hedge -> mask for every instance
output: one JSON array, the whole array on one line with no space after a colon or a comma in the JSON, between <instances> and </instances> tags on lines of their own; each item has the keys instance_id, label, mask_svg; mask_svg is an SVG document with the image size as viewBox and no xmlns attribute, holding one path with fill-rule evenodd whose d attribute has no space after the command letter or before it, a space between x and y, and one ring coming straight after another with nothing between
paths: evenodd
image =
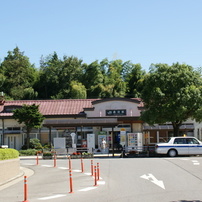
<instances>
[{"instance_id":1,"label":"hedge","mask_svg":"<svg viewBox=\"0 0 202 202\"><path fill-rule=\"evenodd\" d=\"M7 149L0 149L0 160L4 160L11 159L19 158L19 152L18 151L14 149L9 148Z\"/></svg>"},{"instance_id":2,"label":"hedge","mask_svg":"<svg viewBox=\"0 0 202 202\"><path fill-rule=\"evenodd\" d=\"M38 150L33 149L30 149L26 150L19 150L19 155L22 156L32 156L36 155Z\"/></svg>"}]
</instances>

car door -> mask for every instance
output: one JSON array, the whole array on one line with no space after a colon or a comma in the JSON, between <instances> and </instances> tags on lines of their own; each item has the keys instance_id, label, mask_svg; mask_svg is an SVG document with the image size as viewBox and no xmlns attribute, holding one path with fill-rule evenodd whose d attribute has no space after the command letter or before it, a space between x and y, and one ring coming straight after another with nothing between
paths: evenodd
<instances>
[{"instance_id":1,"label":"car door","mask_svg":"<svg viewBox=\"0 0 202 202\"><path fill-rule=\"evenodd\" d=\"M189 148L187 144L187 143L185 138L178 137L180 138L175 138L174 143L174 147L177 151L179 156L180 155L188 155L189 153Z\"/></svg>"},{"instance_id":2,"label":"car door","mask_svg":"<svg viewBox=\"0 0 202 202\"><path fill-rule=\"evenodd\" d=\"M187 143L189 147L189 154L192 155L202 154L202 145L197 139L193 138L187 138Z\"/></svg>"}]
</instances>

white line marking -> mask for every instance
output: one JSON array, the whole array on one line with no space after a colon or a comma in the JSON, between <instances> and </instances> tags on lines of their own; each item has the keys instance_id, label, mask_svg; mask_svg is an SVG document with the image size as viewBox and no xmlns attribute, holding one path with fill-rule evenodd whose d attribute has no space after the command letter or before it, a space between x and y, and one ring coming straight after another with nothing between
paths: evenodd
<instances>
[{"instance_id":1,"label":"white line marking","mask_svg":"<svg viewBox=\"0 0 202 202\"><path fill-rule=\"evenodd\" d=\"M57 198L67 196L63 194L59 194L57 195L46 197L38 198L38 200L47 200Z\"/></svg>"},{"instance_id":2,"label":"white line marking","mask_svg":"<svg viewBox=\"0 0 202 202\"><path fill-rule=\"evenodd\" d=\"M195 165L200 165L199 161L198 163L192 163Z\"/></svg>"},{"instance_id":3,"label":"white line marking","mask_svg":"<svg viewBox=\"0 0 202 202\"><path fill-rule=\"evenodd\" d=\"M163 181L159 180L156 179L154 175L150 174L145 175L147 174L140 176L142 178L150 181L163 189L165 189L165 187Z\"/></svg>"},{"instance_id":4,"label":"white line marking","mask_svg":"<svg viewBox=\"0 0 202 202\"><path fill-rule=\"evenodd\" d=\"M78 191L88 191L98 188L96 187L89 187L85 188Z\"/></svg>"},{"instance_id":5,"label":"white line marking","mask_svg":"<svg viewBox=\"0 0 202 202\"><path fill-rule=\"evenodd\" d=\"M92 173L83 173L86 175L92 175Z\"/></svg>"},{"instance_id":6,"label":"white line marking","mask_svg":"<svg viewBox=\"0 0 202 202\"><path fill-rule=\"evenodd\" d=\"M97 184L101 185L105 185L105 181L97 181Z\"/></svg>"},{"instance_id":7,"label":"white line marking","mask_svg":"<svg viewBox=\"0 0 202 202\"><path fill-rule=\"evenodd\" d=\"M192 160L194 166L195 165L200 165L200 163L196 160Z\"/></svg>"},{"instance_id":8,"label":"white line marking","mask_svg":"<svg viewBox=\"0 0 202 202\"><path fill-rule=\"evenodd\" d=\"M74 172L81 172L81 170L71 170Z\"/></svg>"},{"instance_id":9,"label":"white line marking","mask_svg":"<svg viewBox=\"0 0 202 202\"><path fill-rule=\"evenodd\" d=\"M52 167L54 166L48 165L40 165L43 167Z\"/></svg>"},{"instance_id":10,"label":"white line marking","mask_svg":"<svg viewBox=\"0 0 202 202\"><path fill-rule=\"evenodd\" d=\"M60 169L69 169L66 167L57 167Z\"/></svg>"}]
</instances>

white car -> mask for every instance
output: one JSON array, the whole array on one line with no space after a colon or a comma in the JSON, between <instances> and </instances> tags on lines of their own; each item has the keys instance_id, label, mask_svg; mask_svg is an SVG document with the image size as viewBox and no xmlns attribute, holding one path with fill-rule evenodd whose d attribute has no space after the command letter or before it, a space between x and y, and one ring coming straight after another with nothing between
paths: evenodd
<instances>
[{"instance_id":1,"label":"white car","mask_svg":"<svg viewBox=\"0 0 202 202\"><path fill-rule=\"evenodd\" d=\"M202 154L202 142L200 141L196 138L194 137L185 136L181 137L171 137L168 141L167 143L159 143L155 145L155 150L157 154L166 154L171 157L174 157L178 155L198 155Z\"/></svg>"}]
</instances>

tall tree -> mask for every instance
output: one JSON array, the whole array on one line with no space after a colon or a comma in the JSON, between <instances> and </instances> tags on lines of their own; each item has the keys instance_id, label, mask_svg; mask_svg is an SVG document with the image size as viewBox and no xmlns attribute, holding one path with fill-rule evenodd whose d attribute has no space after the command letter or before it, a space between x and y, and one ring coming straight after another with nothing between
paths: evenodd
<instances>
[{"instance_id":1,"label":"tall tree","mask_svg":"<svg viewBox=\"0 0 202 202\"><path fill-rule=\"evenodd\" d=\"M108 65L108 66L105 78L104 80L105 92L104 92L102 97L124 97L126 92L126 84L123 77L123 72L124 62L123 64L122 60L114 60L116 61L111 61Z\"/></svg>"},{"instance_id":2,"label":"tall tree","mask_svg":"<svg viewBox=\"0 0 202 202\"><path fill-rule=\"evenodd\" d=\"M2 92L3 90L6 94L14 99L24 99L28 97L29 100L29 98L27 92L30 91L34 92L33 86L36 80L36 78L37 72L33 65L30 64L29 59L26 55L25 57L23 52L20 52L20 50L17 46L13 51L9 51L7 57L5 57L3 62L1 64L0 72L3 76L1 80L2 82L3 80L3 85L0 87ZM35 91L33 95L32 93L32 98L37 96L36 92Z\"/></svg>"},{"instance_id":3,"label":"tall tree","mask_svg":"<svg viewBox=\"0 0 202 202\"><path fill-rule=\"evenodd\" d=\"M143 71L141 65L139 64L131 64L131 69L132 69L126 76L127 92L127 97L136 97L136 98L140 96L140 92L142 88L141 89L139 84L141 80L145 74L145 71Z\"/></svg>"},{"instance_id":4,"label":"tall tree","mask_svg":"<svg viewBox=\"0 0 202 202\"><path fill-rule=\"evenodd\" d=\"M141 118L146 122L150 124L171 122L173 126L175 136L179 136L179 129L182 123L189 118L196 119L196 121L202 121L202 80L201 76L198 72L194 71L192 67L188 65L176 63L171 66L164 64L157 64L152 67L149 74L145 75L143 82L143 88L141 96L145 104L145 111L143 111Z\"/></svg>"},{"instance_id":5,"label":"tall tree","mask_svg":"<svg viewBox=\"0 0 202 202\"><path fill-rule=\"evenodd\" d=\"M58 82L59 87L59 91L57 95L56 93L56 98L60 93L61 98L67 98L71 97L70 92L72 87L72 82L74 82L81 83L83 74L83 67L82 60L77 58L77 57L72 56L70 57L64 56L63 59L62 64L60 67L58 76L59 80ZM63 94L64 91L69 93L67 93Z\"/></svg>"},{"instance_id":6,"label":"tall tree","mask_svg":"<svg viewBox=\"0 0 202 202\"><path fill-rule=\"evenodd\" d=\"M40 64L39 80L38 81L36 85L36 88L39 94L39 97L45 99L50 99L51 97L56 95L59 91L59 84L60 80L59 78L60 70L62 63L62 62L58 57L57 53L55 52L51 55L46 56L48 57L41 57Z\"/></svg>"},{"instance_id":7,"label":"tall tree","mask_svg":"<svg viewBox=\"0 0 202 202\"><path fill-rule=\"evenodd\" d=\"M24 123L26 128L27 136L26 143L27 149L29 149L30 137L30 133L33 128L40 128L42 123L44 119L43 115L39 112L39 105L38 105L32 104L34 105L24 105L20 108L15 109L13 112L13 118L19 122L20 124Z\"/></svg>"},{"instance_id":8,"label":"tall tree","mask_svg":"<svg viewBox=\"0 0 202 202\"><path fill-rule=\"evenodd\" d=\"M70 92L69 94L70 98L75 99L86 99L87 93L86 94L86 89L84 85L81 85L83 84L76 81L72 81L70 85Z\"/></svg>"},{"instance_id":9,"label":"tall tree","mask_svg":"<svg viewBox=\"0 0 202 202\"><path fill-rule=\"evenodd\" d=\"M72 81L82 82L81 81L83 73L83 66L82 61L77 58L72 56L70 57L64 56L63 59L59 59L57 54L55 51L54 54L47 56L49 57L43 58L41 59L40 76L39 82L38 83L37 88L39 92L39 96L42 98L69 98L70 94L69 96L71 86L70 85Z\"/></svg>"},{"instance_id":10,"label":"tall tree","mask_svg":"<svg viewBox=\"0 0 202 202\"><path fill-rule=\"evenodd\" d=\"M84 66L84 70L83 81L82 81L85 86L87 90L87 97L90 98L100 98L102 94L103 89L104 75L103 75L101 67L98 61L95 61L88 65L87 64Z\"/></svg>"}]
</instances>

